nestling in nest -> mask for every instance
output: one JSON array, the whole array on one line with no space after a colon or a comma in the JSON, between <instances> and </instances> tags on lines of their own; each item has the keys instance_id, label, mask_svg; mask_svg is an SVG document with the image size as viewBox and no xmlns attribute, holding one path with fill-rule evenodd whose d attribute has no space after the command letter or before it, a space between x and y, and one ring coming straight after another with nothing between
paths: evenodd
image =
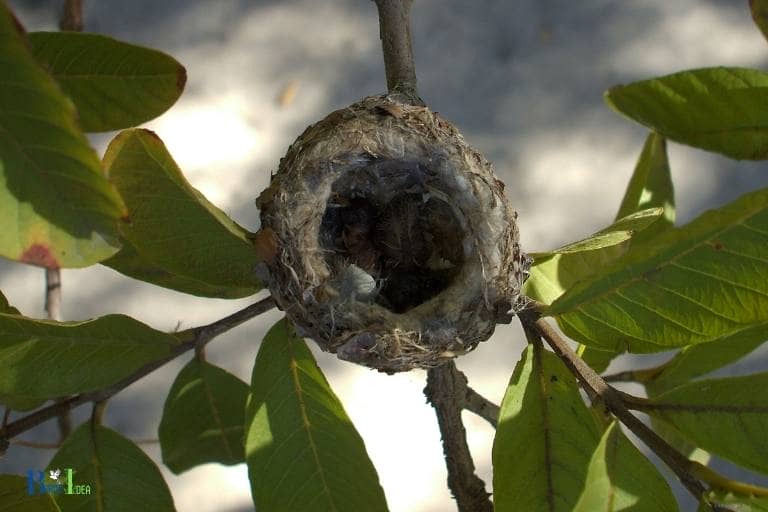
<instances>
[{"instance_id":1,"label":"nestling in nest","mask_svg":"<svg viewBox=\"0 0 768 512\"><path fill-rule=\"evenodd\" d=\"M390 373L434 366L469 351L491 336L497 323L506 322L524 305L520 292L530 261L519 247L516 215L504 195L504 184L496 178L489 163L466 143L454 126L426 108L402 103L390 96L374 96L332 113L306 130L289 149L271 183L256 202L261 209L262 228L258 237L273 297L302 333L339 357Z\"/></svg>"}]
</instances>

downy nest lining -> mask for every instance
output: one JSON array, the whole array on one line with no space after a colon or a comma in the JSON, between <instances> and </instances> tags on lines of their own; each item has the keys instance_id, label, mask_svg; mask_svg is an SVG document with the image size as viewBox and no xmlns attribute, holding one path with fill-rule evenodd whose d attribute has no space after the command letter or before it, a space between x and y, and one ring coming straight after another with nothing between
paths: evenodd
<instances>
[{"instance_id":1,"label":"downy nest lining","mask_svg":"<svg viewBox=\"0 0 768 512\"><path fill-rule=\"evenodd\" d=\"M404 104L390 96L373 96L335 112L308 128L290 147L270 185L256 201L261 210L261 240L268 240L265 262L270 290L278 306L294 321L301 335L313 338L324 350L336 353L338 357L390 373L432 367L471 350L492 335L496 323L506 322L525 305L520 291L530 263L519 247L516 217L504 194L504 184L495 177L490 163L469 146L453 125L425 107Z\"/></svg>"}]
</instances>

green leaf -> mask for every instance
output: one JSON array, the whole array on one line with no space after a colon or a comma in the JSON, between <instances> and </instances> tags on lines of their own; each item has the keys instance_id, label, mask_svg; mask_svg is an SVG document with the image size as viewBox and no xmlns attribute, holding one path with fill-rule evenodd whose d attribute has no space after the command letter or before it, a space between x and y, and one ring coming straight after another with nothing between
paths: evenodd
<instances>
[{"instance_id":1,"label":"green leaf","mask_svg":"<svg viewBox=\"0 0 768 512\"><path fill-rule=\"evenodd\" d=\"M723 367L742 358L754 350L767 340L763 328L759 327L739 332L734 335L709 343L684 347L665 365L662 371L645 385L651 395L655 395Z\"/></svg>"},{"instance_id":2,"label":"green leaf","mask_svg":"<svg viewBox=\"0 0 768 512\"><path fill-rule=\"evenodd\" d=\"M764 0L750 0L750 7L753 20L762 33L765 38L768 39L768 1Z\"/></svg>"},{"instance_id":3,"label":"green leaf","mask_svg":"<svg viewBox=\"0 0 768 512\"><path fill-rule=\"evenodd\" d=\"M166 400L159 429L159 436L163 461L176 475L200 464L214 462L229 465L244 462L244 418L243 413L248 393L248 385L224 370L206 362L194 358L182 370L176 378Z\"/></svg>"},{"instance_id":4,"label":"green leaf","mask_svg":"<svg viewBox=\"0 0 768 512\"><path fill-rule=\"evenodd\" d=\"M125 275L138 280L166 288L197 296L221 298L238 298L250 293L238 288L232 288L228 286L213 285L188 277L173 274L153 263L138 253L135 247L127 240L123 238L121 250L117 254L101 263Z\"/></svg>"},{"instance_id":5,"label":"green leaf","mask_svg":"<svg viewBox=\"0 0 768 512\"><path fill-rule=\"evenodd\" d=\"M588 279L599 273L608 265L624 254L627 248L625 244L613 246L591 251L535 257L530 272L529 276L524 285L524 294L528 297L547 305L551 304L559 297L577 283Z\"/></svg>"},{"instance_id":6,"label":"green leaf","mask_svg":"<svg viewBox=\"0 0 768 512\"><path fill-rule=\"evenodd\" d=\"M19 400L47 399L99 389L117 382L145 364L166 357L178 343L173 336L157 331L134 319L120 315L111 315L84 322L57 322L31 319L15 315L0 314L0 394Z\"/></svg>"},{"instance_id":7,"label":"green leaf","mask_svg":"<svg viewBox=\"0 0 768 512\"><path fill-rule=\"evenodd\" d=\"M122 234L142 257L171 274L211 286L229 288L231 297L241 297L254 294L262 285L253 272L258 259L246 232L206 199L188 183L162 142L152 131L139 129L122 131L110 144L104 158L109 177L123 196L128 207L130 223L122 228Z\"/></svg>"},{"instance_id":8,"label":"green leaf","mask_svg":"<svg viewBox=\"0 0 768 512\"><path fill-rule=\"evenodd\" d=\"M634 243L639 243L650 239L674 225L675 217L675 208L674 191L666 148L666 140L659 134L651 132L648 136L617 214L618 219L649 208L659 207L663 208L663 214L659 220L632 238Z\"/></svg>"},{"instance_id":9,"label":"green leaf","mask_svg":"<svg viewBox=\"0 0 768 512\"><path fill-rule=\"evenodd\" d=\"M711 501L727 507L731 512L768 512L768 496L751 496L739 495L720 491L718 492L710 492L705 496Z\"/></svg>"},{"instance_id":10,"label":"green leaf","mask_svg":"<svg viewBox=\"0 0 768 512\"><path fill-rule=\"evenodd\" d=\"M750 469L768 473L768 396L764 391L768 386L768 372L753 375L731 378L696 381L673 389L656 397L651 397L648 403L642 406L642 410L669 424L680 434L695 445Z\"/></svg>"},{"instance_id":11,"label":"green leaf","mask_svg":"<svg viewBox=\"0 0 768 512\"><path fill-rule=\"evenodd\" d=\"M661 218L645 229L635 234L630 242L624 244L624 248L650 240L674 225L675 214L673 186L666 151L666 142L664 138L653 132L648 136L617 214L617 220L648 208L659 207L663 208L663 214ZM622 351L606 351L580 345L579 356L599 373L605 370L615 356ZM593 269L602 269L601 262L593 262Z\"/></svg>"},{"instance_id":12,"label":"green leaf","mask_svg":"<svg viewBox=\"0 0 768 512\"><path fill-rule=\"evenodd\" d=\"M89 132L102 132L132 127L157 117L173 105L180 96L186 82L186 70L176 60L162 52L122 42L102 35L72 32L36 32L28 35L35 58L44 65L76 105L82 129Z\"/></svg>"},{"instance_id":13,"label":"green leaf","mask_svg":"<svg viewBox=\"0 0 768 512\"><path fill-rule=\"evenodd\" d=\"M533 263L529 277L526 281L525 294L529 297L548 305L576 283L592 276L608 263L615 260L627 250L625 242L657 221L663 213L662 208L652 208L631 214L618 220L608 227L580 241L572 243L549 252L532 253Z\"/></svg>"},{"instance_id":14,"label":"green leaf","mask_svg":"<svg viewBox=\"0 0 768 512\"><path fill-rule=\"evenodd\" d=\"M673 494L667 483L655 467L624 435L615 421L605 432L590 461L585 487L573 512L658 512L677 511L678 507Z\"/></svg>"},{"instance_id":15,"label":"green leaf","mask_svg":"<svg viewBox=\"0 0 768 512\"><path fill-rule=\"evenodd\" d=\"M658 220L664 212L662 208L651 208L642 211L631 213L625 217L619 219L610 226L601 230L587 238L567 245L546 253L532 253L534 260L538 257L545 258L553 254L565 254L595 250L617 245L631 238L634 234L647 228Z\"/></svg>"},{"instance_id":16,"label":"green leaf","mask_svg":"<svg viewBox=\"0 0 768 512\"><path fill-rule=\"evenodd\" d=\"M50 494L42 494L30 495L28 491L28 479L22 476L10 475L0 475L0 509L4 512L60 512L60 509Z\"/></svg>"},{"instance_id":17,"label":"green leaf","mask_svg":"<svg viewBox=\"0 0 768 512\"><path fill-rule=\"evenodd\" d=\"M10 305L6 297L0 291L0 313L13 314L17 315L20 314L18 310Z\"/></svg>"},{"instance_id":18,"label":"green leaf","mask_svg":"<svg viewBox=\"0 0 768 512\"><path fill-rule=\"evenodd\" d=\"M75 430L56 453L48 466L49 470L61 469L66 478L68 470L72 470L72 493L57 494L56 499L63 510L75 510L85 512L133 512L143 510L157 512L175 511L173 498L157 466L140 448L116 432L105 427L87 422ZM91 494L76 493L78 485L83 492L87 485Z\"/></svg>"},{"instance_id":19,"label":"green leaf","mask_svg":"<svg viewBox=\"0 0 768 512\"><path fill-rule=\"evenodd\" d=\"M582 400L576 381L557 357L539 346L529 345L525 351L513 374L503 400L493 450L493 468L494 508L496 512L546 510L550 512L572 511L583 489L591 455L597 447L600 436L596 421Z\"/></svg>"},{"instance_id":20,"label":"green leaf","mask_svg":"<svg viewBox=\"0 0 768 512\"><path fill-rule=\"evenodd\" d=\"M374 467L369 459L363 442L302 339L298 338L286 320L281 320L268 332L260 348L255 364L246 414L246 455L253 498L257 509L271 512L309 510L314 512L333 511L338 512L387 511L386 501Z\"/></svg>"},{"instance_id":21,"label":"green leaf","mask_svg":"<svg viewBox=\"0 0 768 512\"><path fill-rule=\"evenodd\" d=\"M605 99L610 107L629 118L654 130L671 140L710 151L721 153L732 158L761 160L768 158L768 104L765 99L768 88L768 74L754 69L717 67L685 71L666 76L614 87L606 92Z\"/></svg>"},{"instance_id":22,"label":"green leaf","mask_svg":"<svg viewBox=\"0 0 768 512\"><path fill-rule=\"evenodd\" d=\"M670 230L662 235L653 243L635 248L590 280L578 283L555 301L546 313L557 316L561 328L570 336L583 343L614 350L626 347L633 352L651 352L698 343L711 342L740 333L768 337L768 188L746 195L723 208L705 213L683 228Z\"/></svg>"},{"instance_id":23,"label":"green leaf","mask_svg":"<svg viewBox=\"0 0 768 512\"><path fill-rule=\"evenodd\" d=\"M0 3L0 137L0 219L4 220L0 233L0 256L49 268L89 266L110 256L119 248L116 220L125 214L121 199L103 175L98 157L76 124L74 107L34 59L29 49L23 30L5 5Z\"/></svg>"},{"instance_id":24,"label":"green leaf","mask_svg":"<svg viewBox=\"0 0 768 512\"><path fill-rule=\"evenodd\" d=\"M710 453L694 445L683 437L672 427L668 424L656 418L651 418L651 426L656 433L665 440L673 447L687 458L703 465L709 464L711 457Z\"/></svg>"}]
</instances>

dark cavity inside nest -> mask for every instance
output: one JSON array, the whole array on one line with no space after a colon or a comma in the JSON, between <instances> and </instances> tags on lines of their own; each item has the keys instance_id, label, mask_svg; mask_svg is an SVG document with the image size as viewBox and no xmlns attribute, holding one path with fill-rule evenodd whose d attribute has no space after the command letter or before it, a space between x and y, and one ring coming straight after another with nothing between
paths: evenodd
<instances>
[{"instance_id":1,"label":"dark cavity inside nest","mask_svg":"<svg viewBox=\"0 0 768 512\"><path fill-rule=\"evenodd\" d=\"M376 292L372 301L396 313L403 313L435 296L447 288L459 273L465 260L464 245L465 232L448 197L429 185L438 178L421 163L373 159L362 166L346 171L334 184L320 225L319 242L325 254L325 261L335 276L351 265L355 265L373 278L376 284Z\"/></svg>"}]
</instances>

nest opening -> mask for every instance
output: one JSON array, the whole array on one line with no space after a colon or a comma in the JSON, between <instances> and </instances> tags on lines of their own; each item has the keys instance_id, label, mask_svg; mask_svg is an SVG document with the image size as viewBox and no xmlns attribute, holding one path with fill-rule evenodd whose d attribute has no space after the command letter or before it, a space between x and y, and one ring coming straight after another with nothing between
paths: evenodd
<instances>
[{"instance_id":1,"label":"nest opening","mask_svg":"<svg viewBox=\"0 0 768 512\"><path fill-rule=\"evenodd\" d=\"M347 269L354 268L357 274L346 274L360 283L360 275L374 288L368 292L357 289L357 300L369 300L395 313L404 313L436 296L449 287L460 272L465 261L464 240L467 235L461 216L429 183L434 181L434 173L420 163L387 159L369 158L362 162L356 162L333 183L320 226L318 241L328 267L333 274L344 275Z\"/></svg>"}]
</instances>

